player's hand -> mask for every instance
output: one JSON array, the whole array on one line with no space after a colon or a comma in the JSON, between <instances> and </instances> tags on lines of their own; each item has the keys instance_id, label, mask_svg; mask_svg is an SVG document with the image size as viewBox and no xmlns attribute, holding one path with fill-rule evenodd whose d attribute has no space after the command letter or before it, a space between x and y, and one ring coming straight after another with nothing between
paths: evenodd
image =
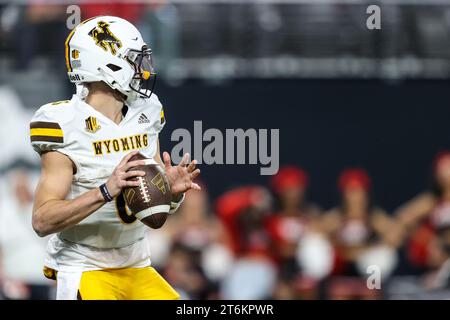
<instances>
[{"instance_id":1,"label":"player's hand","mask_svg":"<svg viewBox=\"0 0 450 320\"><path fill-rule=\"evenodd\" d=\"M196 169L197 161L193 159L188 165L189 159L189 153L184 154L183 158L177 166L172 166L170 156L168 152L163 152L163 160L164 162L166 175L170 185L172 194L175 199L179 198L181 194L191 189L197 190L201 190L201 188L198 184L194 182L194 179L200 175L200 169Z\"/></svg>"},{"instance_id":2,"label":"player's hand","mask_svg":"<svg viewBox=\"0 0 450 320\"><path fill-rule=\"evenodd\" d=\"M106 186L110 194L113 198L120 194L121 190L126 187L132 187L139 186L139 181L127 181L127 179L135 177L144 176L146 172L139 170L135 170L127 171L131 168L136 166L145 165L145 161L143 160L129 161L131 157L138 153L138 151L133 151L124 157L114 170L112 174L106 183Z\"/></svg>"}]
</instances>

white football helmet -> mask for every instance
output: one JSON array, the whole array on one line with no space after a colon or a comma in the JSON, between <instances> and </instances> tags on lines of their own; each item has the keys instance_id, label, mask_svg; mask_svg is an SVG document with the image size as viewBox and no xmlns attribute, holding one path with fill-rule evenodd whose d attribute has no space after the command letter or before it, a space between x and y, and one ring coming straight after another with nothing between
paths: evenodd
<instances>
[{"instance_id":1,"label":"white football helmet","mask_svg":"<svg viewBox=\"0 0 450 320\"><path fill-rule=\"evenodd\" d=\"M74 28L67 38L65 44L66 64L70 81L78 85L91 82L102 81L126 96L128 101L137 99L139 97L149 98L152 93L156 78L152 61L151 50L143 40L139 31L130 23L122 18L111 16L98 16L84 21Z\"/></svg>"}]
</instances>

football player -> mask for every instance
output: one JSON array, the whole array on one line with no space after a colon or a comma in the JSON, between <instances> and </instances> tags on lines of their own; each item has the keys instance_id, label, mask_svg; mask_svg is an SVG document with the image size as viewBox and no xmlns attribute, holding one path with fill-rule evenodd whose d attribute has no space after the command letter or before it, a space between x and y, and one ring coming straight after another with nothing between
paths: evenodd
<instances>
[{"instance_id":1,"label":"football player","mask_svg":"<svg viewBox=\"0 0 450 320\"><path fill-rule=\"evenodd\" d=\"M172 166L169 154L164 152L162 161L159 155L158 135L165 123L164 111L158 97L152 92L155 76L150 50L137 29L126 20L111 16L100 16L83 21L70 33L65 43L65 56L69 79L78 86L77 93L69 100L44 105L35 113L30 125L31 144L41 157L41 176L36 190L33 214L33 228L41 236L54 234L49 240L44 270L45 276L57 280L57 299L176 299L180 296L151 266L148 245L144 239L145 225L128 212L121 191L124 187L137 186L140 182L128 180L146 173L131 168L146 162L129 159L138 152L160 163L165 170L172 194L171 213L175 212L184 198L184 193L191 189L201 190L194 180L200 173L195 160L189 162L189 155L185 154L178 166Z\"/></svg>"}]
</instances>

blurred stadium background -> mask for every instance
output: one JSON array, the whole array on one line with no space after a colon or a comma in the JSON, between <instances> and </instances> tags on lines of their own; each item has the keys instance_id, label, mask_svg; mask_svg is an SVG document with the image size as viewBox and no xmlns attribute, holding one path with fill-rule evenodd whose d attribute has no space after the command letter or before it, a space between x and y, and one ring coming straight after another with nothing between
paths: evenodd
<instances>
[{"instance_id":1,"label":"blurred stadium background","mask_svg":"<svg viewBox=\"0 0 450 320\"><path fill-rule=\"evenodd\" d=\"M32 113L42 104L68 98L75 90L65 77L64 41L69 31L66 26L67 7L72 4L80 5L82 19L105 14L118 15L136 24L153 49L158 76L156 91L165 107L167 125L160 138L163 151L174 147L169 135L177 128L193 129L193 120L202 120L204 128L280 128L280 172L272 177L259 175L259 166L237 165L201 165L204 192L190 192L180 211L161 229L147 234L153 249L152 260L155 266L186 299L413 299L450 299L450 152L449 126L450 46L450 0L401 0L379 1L345 0L267 0L88 1L0 1L0 299L45 299L53 296L54 285L42 277L42 262L46 239L38 238L31 229L31 204L39 170L39 160L29 145L28 124ZM381 6L381 30L368 30L366 9L371 3ZM372 265L381 269L381 290L367 288L367 267Z\"/></svg>"}]
</instances>

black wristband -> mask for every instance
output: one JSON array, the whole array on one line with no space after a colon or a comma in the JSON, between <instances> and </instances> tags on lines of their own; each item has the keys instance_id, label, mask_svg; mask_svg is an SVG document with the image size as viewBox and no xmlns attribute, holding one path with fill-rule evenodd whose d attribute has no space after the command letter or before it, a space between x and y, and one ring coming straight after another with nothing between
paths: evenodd
<instances>
[{"instance_id":1,"label":"black wristband","mask_svg":"<svg viewBox=\"0 0 450 320\"><path fill-rule=\"evenodd\" d=\"M106 202L111 202L113 199L110 194L107 188L106 183L103 184L99 186L101 187L99 187L102 194Z\"/></svg>"}]
</instances>

